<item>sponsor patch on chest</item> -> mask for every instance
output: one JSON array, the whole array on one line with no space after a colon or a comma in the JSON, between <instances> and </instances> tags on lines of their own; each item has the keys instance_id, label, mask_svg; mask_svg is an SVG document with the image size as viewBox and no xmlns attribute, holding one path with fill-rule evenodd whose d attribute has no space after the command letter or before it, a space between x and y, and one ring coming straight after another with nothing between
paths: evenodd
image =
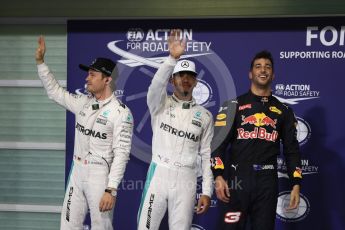
<instances>
[{"instance_id":1,"label":"sponsor patch on chest","mask_svg":"<svg viewBox=\"0 0 345 230\"><path fill-rule=\"evenodd\" d=\"M200 121L192 120L192 124L196 126L201 127L201 122Z\"/></svg>"},{"instance_id":2,"label":"sponsor patch on chest","mask_svg":"<svg viewBox=\"0 0 345 230\"><path fill-rule=\"evenodd\" d=\"M96 121L96 123L103 124L101 125L106 125L107 121L107 119L97 118Z\"/></svg>"}]
</instances>

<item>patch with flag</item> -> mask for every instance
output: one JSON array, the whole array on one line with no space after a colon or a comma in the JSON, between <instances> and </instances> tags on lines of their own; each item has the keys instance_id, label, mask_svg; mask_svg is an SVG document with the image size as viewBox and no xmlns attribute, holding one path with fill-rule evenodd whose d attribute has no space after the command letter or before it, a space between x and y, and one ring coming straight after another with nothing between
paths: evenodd
<instances>
[{"instance_id":1,"label":"patch with flag","mask_svg":"<svg viewBox=\"0 0 345 230\"><path fill-rule=\"evenodd\" d=\"M216 157L212 159L212 167L215 169L224 169L224 165L221 159L222 158Z\"/></svg>"}]
</instances>

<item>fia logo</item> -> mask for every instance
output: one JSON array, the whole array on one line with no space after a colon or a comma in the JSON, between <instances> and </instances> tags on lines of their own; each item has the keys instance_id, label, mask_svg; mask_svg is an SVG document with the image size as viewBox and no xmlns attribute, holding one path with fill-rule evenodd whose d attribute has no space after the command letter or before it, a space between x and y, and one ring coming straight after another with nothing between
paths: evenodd
<instances>
[{"instance_id":1,"label":"fia logo","mask_svg":"<svg viewBox=\"0 0 345 230\"><path fill-rule=\"evenodd\" d=\"M133 28L129 29L126 35L128 40L128 41L133 42L138 42L142 41L144 37L144 33L142 29L140 28Z\"/></svg>"},{"instance_id":2,"label":"fia logo","mask_svg":"<svg viewBox=\"0 0 345 230\"><path fill-rule=\"evenodd\" d=\"M275 94L278 95L283 95L283 92L285 88L284 84L276 84L275 88L276 90Z\"/></svg>"}]
</instances>

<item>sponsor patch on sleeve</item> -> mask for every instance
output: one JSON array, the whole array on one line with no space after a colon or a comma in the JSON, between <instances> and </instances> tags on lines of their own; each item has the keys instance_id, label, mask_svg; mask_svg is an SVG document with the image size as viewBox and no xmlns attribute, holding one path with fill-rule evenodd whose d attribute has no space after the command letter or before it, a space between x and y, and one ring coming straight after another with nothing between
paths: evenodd
<instances>
[{"instance_id":1,"label":"sponsor patch on sleeve","mask_svg":"<svg viewBox=\"0 0 345 230\"><path fill-rule=\"evenodd\" d=\"M302 178L302 170L298 167L296 167L296 169L293 174L293 177L296 178Z\"/></svg>"},{"instance_id":2,"label":"sponsor patch on sleeve","mask_svg":"<svg viewBox=\"0 0 345 230\"><path fill-rule=\"evenodd\" d=\"M215 126L226 126L226 121L216 121L215 124Z\"/></svg>"},{"instance_id":3,"label":"sponsor patch on sleeve","mask_svg":"<svg viewBox=\"0 0 345 230\"><path fill-rule=\"evenodd\" d=\"M226 118L228 116L224 113L221 113L217 115L216 119L218 120L222 120Z\"/></svg>"},{"instance_id":4,"label":"sponsor patch on sleeve","mask_svg":"<svg viewBox=\"0 0 345 230\"><path fill-rule=\"evenodd\" d=\"M224 169L224 165L221 159L222 158L216 157L214 159L213 157L211 164L214 169Z\"/></svg>"},{"instance_id":5,"label":"sponsor patch on sleeve","mask_svg":"<svg viewBox=\"0 0 345 230\"><path fill-rule=\"evenodd\" d=\"M123 122L130 124L133 124L133 117L131 113L126 113L128 114L124 117Z\"/></svg>"},{"instance_id":6,"label":"sponsor patch on sleeve","mask_svg":"<svg viewBox=\"0 0 345 230\"><path fill-rule=\"evenodd\" d=\"M278 108L274 106L270 106L269 109L271 111L276 113L280 115L281 113L282 115L282 111L278 109Z\"/></svg>"}]
</instances>

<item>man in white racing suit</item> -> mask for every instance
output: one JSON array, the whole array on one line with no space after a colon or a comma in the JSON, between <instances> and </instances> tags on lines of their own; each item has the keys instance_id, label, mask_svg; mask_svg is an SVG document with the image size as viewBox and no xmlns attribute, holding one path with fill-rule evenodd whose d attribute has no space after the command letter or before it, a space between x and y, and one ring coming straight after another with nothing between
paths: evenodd
<instances>
[{"instance_id":1,"label":"man in white racing suit","mask_svg":"<svg viewBox=\"0 0 345 230\"><path fill-rule=\"evenodd\" d=\"M178 60L185 50L185 41L181 41L179 30L172 30L168 40L170 55L160 67L153 78L147 94L147 101L151 116L151 123L153 131L152 146L152 161L149 168L140 206L138 213L138 229L158 229L167 209L168 209L169 230L190 230L193 216L196 197L197 175L197 156L201 156L202 175L203 179L202 186L202 194L195 209L197 214L205 213L210 205L210 200L213 190L213 180L210 165L210 143L213 136L213 123L212 114L203 107L197 104L192 96L193 90L197 83L195 65L191 60ZM169 80L174 86L174 95L168 96L166 90Z\"/></svg>"},{"instance_id":2,"label":"man in white racing suit","mask_svg":"<svg viewBox=\"0 0 345 230\"><path fill-rule=\"evenodd\" d=\"M76 95L68 92L60 86L47 66L44 62L45 49L45 42L42 36L38 39L38 46L35 56L38 70L38 74L50 98L68 110L75 114L75 137L73 162L67 185L66 192L61 215L61 229L83 229L83 222L89 208L91 219L91 226L93 230L98 230L113 229L112 222L112 211L115 204L118 186L122 179L126 165L129 159L133 126L133 119L130 110L115 97L113 93L112 80L112 73L115 67L115 63L106 58L97 58L90 66L82 65L78 66L83 70L88 71L88 75L86 79L87 85L87 90L93 95Z\"/></svg>"}]
</instances>

